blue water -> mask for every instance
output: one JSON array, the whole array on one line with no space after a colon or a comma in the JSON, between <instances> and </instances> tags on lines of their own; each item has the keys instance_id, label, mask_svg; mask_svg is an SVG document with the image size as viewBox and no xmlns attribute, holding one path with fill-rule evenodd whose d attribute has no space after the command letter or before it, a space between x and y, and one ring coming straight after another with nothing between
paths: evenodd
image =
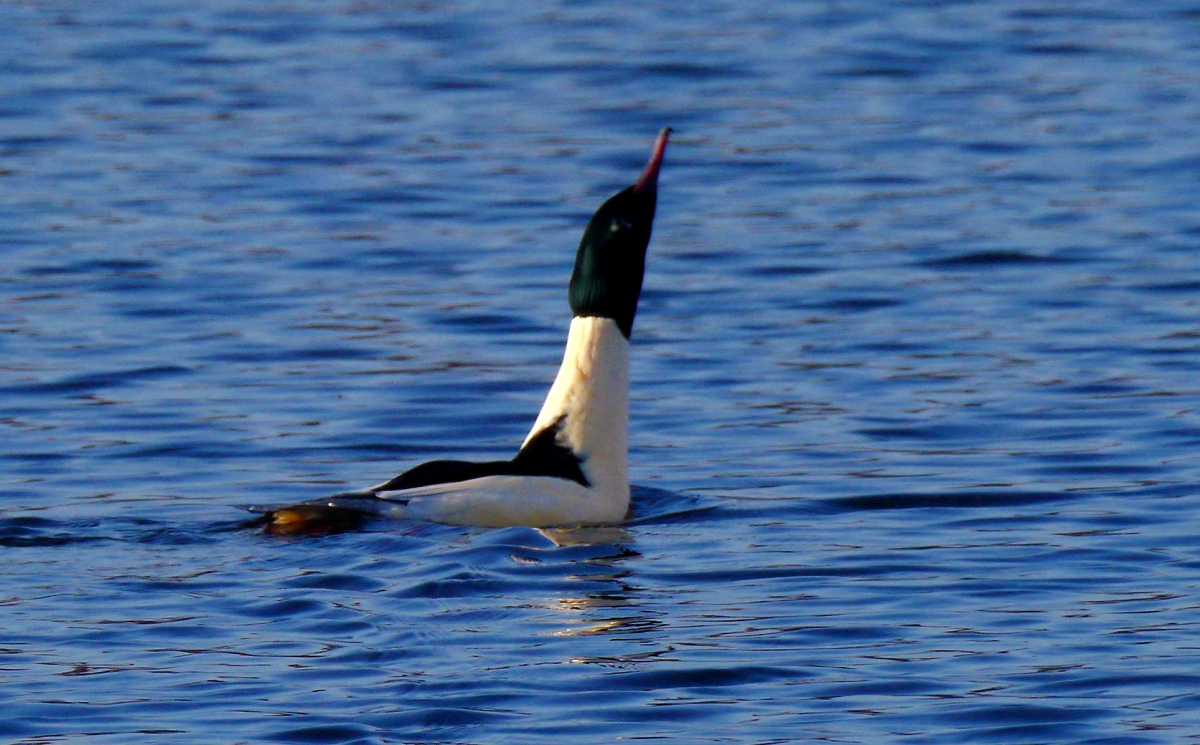
<instances>
[{"instance_id":1,"label":"blue water","mask_svg":"<svg viewBox=\"0 0 1200 745\"><path fill-rule=\"evenodd\" d=\"M19 743L589 743L636 739L689 743L1175 743L1200 740L1200 12L1197 2L853 2L674 3L62 2L0 4L0 741ZM603 198L632 181L661 126L674 126L634 343L631 460L636 514L621 528L552 532L384 522L325 538L283 539L242 528L246 505L287 503L380 481L425 458L508 458L526 432L556 369L569 318L564 289L582 224Z\"/></svg>"}]
</instances>

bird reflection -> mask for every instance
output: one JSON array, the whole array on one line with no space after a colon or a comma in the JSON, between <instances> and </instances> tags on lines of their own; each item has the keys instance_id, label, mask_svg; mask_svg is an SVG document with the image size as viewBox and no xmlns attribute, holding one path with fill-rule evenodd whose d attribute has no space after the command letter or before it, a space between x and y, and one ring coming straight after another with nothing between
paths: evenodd
<instances>
[{"instance_id":1,"label":"bird reflection","mask_svg":"<svg viewBox=\"0 0 1200 745\"><path fill-rule=\"evenodd\" d=\"M603 636L619 637L652 632L662 628L662 623L637 604L637 594L642 590L630 582L633 575L628 562L642 555L632 547L634 539L626 529L616 526L565 529L539 529L540 533L560 548L597 548L600 552L587 557L572 559L572 563L580 565L580 570L563 577L568 580L591 583L594 589L577 596L561 597L547 607L565 614L575 615L568 627L552 633L553 636L568 637ZM615 662L612 658L580 658L570 660L574 662Z\"/></svg>"},{"instance_id":2,"label":"bird reflection","mask_svg":"<svg viewBox=\"0 0 1200 745\"><path fill-rule=\"evenodd\" d=\"M633 539L630 533L622 527L616 526L593 526L591 527L561 528L541 528L537 531L551 541L558 547L577 546L599 546L611 543L615 547L631 544Z\"/></svg>"}]
</instances>

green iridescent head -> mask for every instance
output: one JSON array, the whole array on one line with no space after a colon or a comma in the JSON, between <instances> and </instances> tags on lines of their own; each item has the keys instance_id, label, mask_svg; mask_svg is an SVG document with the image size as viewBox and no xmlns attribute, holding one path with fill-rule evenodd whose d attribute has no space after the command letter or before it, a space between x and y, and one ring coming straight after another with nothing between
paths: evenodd
<instances>
[{"instance_id":1,"label":"green iridescent head","mask_svg":"<svg viewBox=\"0 0 1200 745\"><path fill-rule=\"evenodd\" d=\"M604 202L591 218L580 242L569 289L569 304L575 316L595 316L613 318L626 338L630 336L643 280L646 253L651 235L656 205L658 176L671 129L666 127L658 136L649 162L635 183Z\"/></svg>"}]
</instances>

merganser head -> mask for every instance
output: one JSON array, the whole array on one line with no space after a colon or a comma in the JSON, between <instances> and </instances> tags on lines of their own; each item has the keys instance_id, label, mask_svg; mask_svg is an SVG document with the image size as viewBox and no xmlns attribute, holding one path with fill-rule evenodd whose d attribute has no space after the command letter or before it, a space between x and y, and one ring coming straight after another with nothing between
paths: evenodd
<instances>
[{"instance_id":1,"label":"merganser head","mask_svg":"<svg viewBox=\"0 0 1200 745\"><path fill-rule=\"evenodd\" d=\"M630 336L644 275L645 257L651 234L656 205L657 181L669 135L672 131L669 127L662 130L655 141L651 157L646 167L635 183L604 202L589 221L580 243L569 288L569 302L575 316L594 316L612 318L626 338Z\"/></svg>"}]
</instances>

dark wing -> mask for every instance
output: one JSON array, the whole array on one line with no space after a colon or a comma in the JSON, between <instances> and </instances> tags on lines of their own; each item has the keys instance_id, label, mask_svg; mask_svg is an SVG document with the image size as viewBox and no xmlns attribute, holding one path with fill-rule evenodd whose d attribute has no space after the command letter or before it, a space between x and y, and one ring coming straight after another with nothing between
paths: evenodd
<instances>
[{"instance_id":1,"label":"dark wing","mask_svg":"<svg viewBox=\"0 0 1200 745\"><path fill-rule=\"evenodd\" d=\"M586 487L591 486L581 468L582 458L568 447L558 442L557 437L565 419L565 415L532 437L528 442L510 462L514 468L514 473L518 475L555 477L574 481Z\"/></svg>"},{"instance_id":2,"label":"dark wing","mask_svg":"<svg viewBox=\"0 0 1200 745\"><path fill-rule=\"evenodd\" d=\"M439 460L421 464L399 475L382 485L374 488L376 492L394 491L441 484L465 481L486 476L504 474L511 465L511 461L475 462L452 460Z\"/></svg>"},{"instance_id":3,"label":"dark wing","mask_svg":"<svg viewBox=\"0 0 1200 745\"><path fill-rule=\"evenodd\" d=\"M492 475L533 476L555 477L574 481L586 487L590 485L582 471L580 457L556 440L564 418L560 418L552 425L536 433L512 460L480 462L441 460L420 464L375 488L375 492L397 491L440 484L460 482Z\"/></svg>"}]
</instances>

